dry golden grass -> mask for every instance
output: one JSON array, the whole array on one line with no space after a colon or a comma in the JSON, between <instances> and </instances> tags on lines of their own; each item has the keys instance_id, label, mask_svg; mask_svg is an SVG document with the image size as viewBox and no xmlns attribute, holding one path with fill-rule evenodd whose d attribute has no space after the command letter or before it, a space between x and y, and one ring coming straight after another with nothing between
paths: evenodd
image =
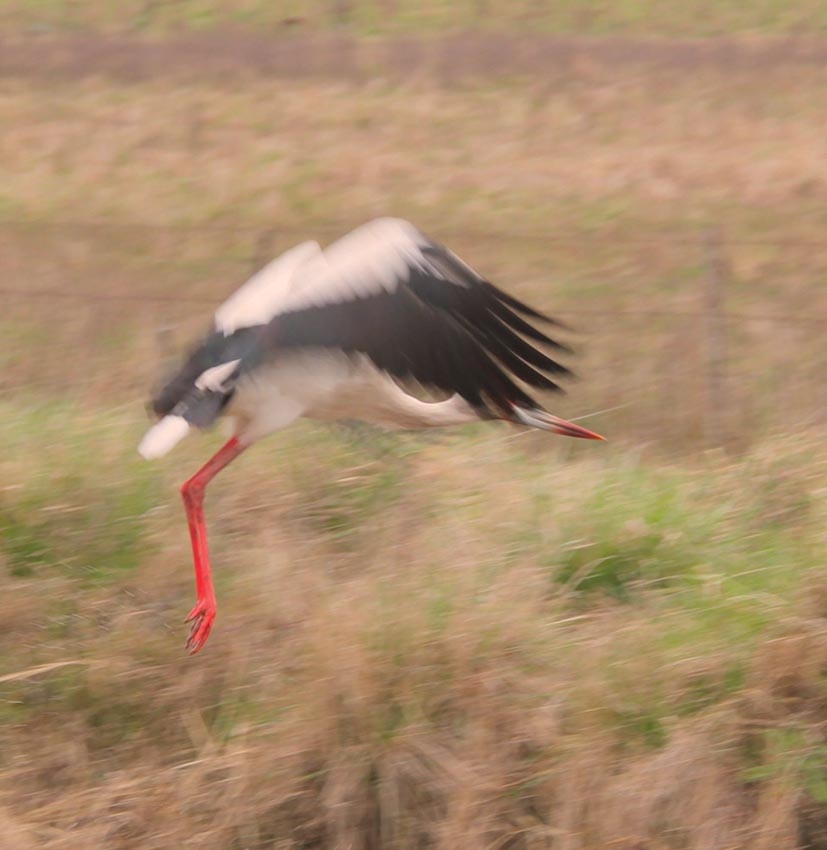
<instances>
[{"instance_id":1,"label":"dry golden grass","mask_svg":"<svg viewBox=\"0 0 827 850\"><path fill-rule=\"evenodd\" d=\"M82 78L51 84L5 79L1 92L2 154L9 173L0 188L0 207L8 221L33 221L32 227L2 226L0 264L9 289L89 291L138 301L84 304L6 299L6 317L18 352L5 379L12 387L33 383L51 391L113 392L124 401L150 382L157 362L155 334L200 310L202 315L269 255L305 237L329 239L368 217L389 212L409 217L441 237L487 275L584 329L576 370L585 377L575 400L560 409L564 415L622 406L599 423L615 434L676 447L706 439L704 358L707 347L702 311L710 261L701 240L708 225L722 229L728 273L726 307L760 317L729 325L727 437L740 447L747 437L781 427L807 427L822 420L823 326L815 321L826 302L821 281L827 269L821 212L824 79L818 67L792 64L749 69L666 69L595 61L543 81L441 88L425 75L412 85L250 78L171 85ZM61 352L90 345L87 330L103 314L111 332L94 338L84 356L69 364ZM189 295L204 304L140 303L141 296ZM35 359L25 354L45 338L56 343ZM91 229L70 226L77 220L97 222ZM272 237L261 242L260 228L274 228ZM62 313L59 328L50 319L55 308ZM69 224L42 229L43 221Z\"/></svg>"},{"instance_id":2,"label":"dry golden grass","mask_svg":"<svg viewBox=\"0 0 827 850\"><path fill-rule=\"evenodd\" d=\"M0 790L4 803L0 834L10 847L79 848L414 848L768 848L819 847L824 828L825 586L819 575L825 549L824 455L817 434L793 450L780 441L737 463L713 458L679 466L656 466L604 446L565 461L550 438L544 449L496 425L424 440L301 426L259 447L216 483L208 500L222 612L209 646L194 660L183 654L183 616L193 594L186 533L174 484L209 448L193 440L177 458L149 468L132 454L141 423L132 413L81 415L69 408L31 409L4 417L3 491L0 507L8 572L0 629ZM98 547L131 521L137 530L105 553Z\"/></svg>"},{"instance_id":3,"label":"dry golden grass","mask_svg":"<svg viewBox=\"0 0 827 850\"><path fill-rule=\"evenodd\" d=\"M596 64L575 74L524 85L470 86L456 91L422 84L393 89L382 83L293 82L252 77L237 85L102 84L100 80L72 81L49 86L4 80L0 112L4 127L3 154L8 173L1 200L11 214L37 218L46 215L77 217L82 196L84 217L164 222L224 221L268 225L325 220L355 220L391 208L440 216L439 223L501 227L504 214L513 227L545 232L547 214L564 221L560 206L623 205L619 208L655 207L647 218L682 222L723 205L787 210L810 205L823 189L824 78L818 69L797 66L727 73L700 68L647 73L645 69Z\"/></svg>"}]
</instances>

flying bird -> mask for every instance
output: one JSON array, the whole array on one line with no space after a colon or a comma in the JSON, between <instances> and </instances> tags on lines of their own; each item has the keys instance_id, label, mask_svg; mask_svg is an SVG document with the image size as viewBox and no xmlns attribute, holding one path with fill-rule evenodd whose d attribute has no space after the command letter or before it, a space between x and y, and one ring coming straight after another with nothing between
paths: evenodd
<instances>
[{"instance_id":1,"label":"flying bird","mask_svg":"<svg viewBox=\"0 0 827 850\"><path fill-rule=\"evenodd\" d=\"M313 241L293 247L261 269L216 310L213 326L150 403L158 420L143 437L138 450L148 460L164 455L194 428L208 428L222 415L231 419L231 439L181 487L192 545L198 601L186 619L192 624L186 647L193 653L204 647L217 613L203 507L206 484L255 441L303 416L323 420L357 419L389 427L416 428L447 426L480 420L503 420L572 437L604 439L597 434L545 411L523 388L558 391L557 380L569 370L539 348L568 351L529 321L560 324L494 286L452 252L404 220L385 218L366 223L323 250ZM442 401L425 400L405 390L414 384L449 396Z\"/></svg>"}]
</instances>

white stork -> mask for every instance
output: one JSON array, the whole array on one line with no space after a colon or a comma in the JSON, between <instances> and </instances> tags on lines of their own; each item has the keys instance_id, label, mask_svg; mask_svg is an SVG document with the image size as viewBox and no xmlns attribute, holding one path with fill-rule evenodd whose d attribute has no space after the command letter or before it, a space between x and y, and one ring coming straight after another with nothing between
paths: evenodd
<instances>
[{"instance_id":1,"label":"white stork","mask_svg":"<svg viewBox=\"0 0 827 850\"><path fill-rule=\"evenodd\" d=\"M205 487L215 475L255 441L303 416L323 420L358 419L386 426L409 428L446 426L480 420L499 419L574 437L602 439L598 434L546 412L517 383L549 391L560 389L550 376L566 375L568 370L525 340L567 351L522 317L557 323L490 284L455 255L404 220L384 218L363 225L324 250L314 241L290 249L257 273L216 310L214 326L151 403L159 421L148 430L138 449L147 460L164 455L192 429L210 427L221 414L231 417L233 437L182 486L194 558L197 602L186 620L192 624L187 646L193 654L204 646L217 613L203 509ZM404 391L396 381L410 381L451 395L445 401L423 401Z\"/></svg>"}]
</instances>

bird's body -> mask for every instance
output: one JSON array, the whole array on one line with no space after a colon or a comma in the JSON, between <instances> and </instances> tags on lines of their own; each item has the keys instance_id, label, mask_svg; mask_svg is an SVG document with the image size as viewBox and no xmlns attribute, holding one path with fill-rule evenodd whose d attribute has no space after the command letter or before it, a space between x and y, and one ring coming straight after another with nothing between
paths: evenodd
<instances>
[{"instance_id":1,"label":"bird's body","mask_svg":"<svg viewBox=\"0 0 827 850\"><path fill-rule=\"evenodd\" d=\"M203 514L203 491L210 478L253 442L303 416L324 420L357 419L389 427L437 427L484 419L501 419L572 436L601 439L592 432L545 412L520 385L557 391L556 377L569 371L531 343L566 350L526 320L554 321L491 285L455 255L401 219L378 219L357 229L324 250L311 241L290 249L256 274L216 310L214 327L151 402L160 421L147 432L138 450L148 459L164 455L194 427L207 428L223 415L231 419L233 436L219 453L182 488L192 537L199 602L189 617L195 621L188 646L196 652L208 637L215 611ZM411 382L449 396L443 401L426 401L405 391L399 382Z\"/></svg>"}]
</instances>

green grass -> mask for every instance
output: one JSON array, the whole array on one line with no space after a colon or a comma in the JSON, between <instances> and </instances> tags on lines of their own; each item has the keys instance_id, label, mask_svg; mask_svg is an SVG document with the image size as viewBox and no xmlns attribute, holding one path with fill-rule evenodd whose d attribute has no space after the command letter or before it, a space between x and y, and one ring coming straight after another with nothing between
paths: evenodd
<instances>
[{"instance_id":1,"label":"green grass","mask_svg":"<svg viewBox=\"0 0 827 850\"><path fill-rule=\"evenodd\" d=\"M17 577L46 577L57 569L89 582L113 581L119 574L132 572L145 554L144 527L158 493L157 483L152 480L146 468L102 445L96 428L82 428L66 434L64 422L68 415L77 417L79 411L50 403L27 411L25 416L12 412L4 424L4 442L13 459L12 471L17 481L0 495L0 550L4 553L10 574Z\"/></svg>"},{"instance_id":2,"label":"green grass","mask_svg":"<svg viewBox=\"0 0 827 850\"><path fill-rule=\"evenodd\" d=\"M363 35L406 33L435 33L473 28L590 35L627 34L694 37L738 33L789 33L812 32L827 29L827 11L815 0L748 0L742 3L735 0L689 0L683 3L669 3L658 0L619 0L610 4L586 0L561 0L555 3L511 2L504 0L453 2L446 0L341 3L293 2L270 3L263 0L227 0L220 4L189 0L154 5L136 0L126 0L116 6L93 0L80 4L64 0L42 0L35 2L6 2L0 20L7 27L20 27L40 31L63 31L90 28L151 32L204 31L228 26L278 32L292 21L295 28L336 29L343 25Z\"/></svg>"}]
</instances>

